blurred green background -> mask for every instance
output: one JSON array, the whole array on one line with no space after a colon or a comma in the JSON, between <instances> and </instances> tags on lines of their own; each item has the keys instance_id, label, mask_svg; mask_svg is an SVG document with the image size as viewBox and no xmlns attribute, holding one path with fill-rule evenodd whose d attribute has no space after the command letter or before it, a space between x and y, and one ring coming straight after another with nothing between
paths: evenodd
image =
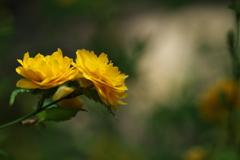
<instances>
[{"instance_id":1,"label":"blurred green background","mask_svg":"<svg viewBox=\"0 0 240 160\"><path fill-rule=\"evenodd\" d=\"M22 59L24 52L30 52L31 57L39 53L46 55L51 54L60 47L65 55L75 59L75 51L82 48L93 51L97 54L103 52L109 55L109 59L124 73L128 74L127 84L129 97L124 100L129 105L121 106L117 114L119 122L112 117L104 107L85 98L85 108L88 112L81 112L70 121L60 123L48 122L45 127L28 127L17 125L0 131L0 159L7 160L153 160L176 160L183 159L184 155L189 149L200 146L209 146L215 139L215 133L222 134L219 130L204 122L199 115L198 110L199 97L213 83L219 79L231 75L230 66L225 39L227 31L233 27L234 23L232 14L228 7L228 1L161 0L124 0L120 1L114 0L37 0L33 1L27 0L0 0L0 100L1 104L0 111L0 123L2 124L22 116L30 112L37 99L32 95L25 93L18 96L14 105L10 108L8 103L11 92L16 89L15 85L20 76L16 74L15 69L19 65L16 59Z\"/></svg>"}]
</instances>

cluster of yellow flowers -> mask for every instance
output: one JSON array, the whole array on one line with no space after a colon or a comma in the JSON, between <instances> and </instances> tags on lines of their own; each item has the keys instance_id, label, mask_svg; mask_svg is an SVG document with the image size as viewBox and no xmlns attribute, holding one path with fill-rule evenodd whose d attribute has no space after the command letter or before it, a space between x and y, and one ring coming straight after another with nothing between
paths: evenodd
<instances>
[{"instance_id":1,"label":"cluster of yellow flowers","mask_svg":"<svg viewBox=\"0 0 240 160\"><path fill-rule=\"evenodd\" d=\"M75 62L70 58L63 55L61 49L59 49L51 55L44 56L38 53L34 58L30 57L28 52L24 54L23 60L17 60L22 65L16 68L16 72L25 78L18 81L16 85L21 88L28 89L48 89L56 87L59 87L57 91L54 96L54 101L72 92L73 90L72 88L62 85L66 82L70 81L77 80L82 87L93 87L97 92L103 103L104 103L108 106L113 106L118 111L118 104L127 105L119 99L127 98L125 80L128 76L123 73L119 71L118 67L113 66L112 62L108 60L108 56L104 53L102 53L98 56L91 52L84 49L80 50L76 52L77 57ZM70 99L76 104L82 104L82 101L78 99ZM64 107L64 100L60 105ZM77 108L74 104L72 108Z\"/></svg>"}]
</instances>

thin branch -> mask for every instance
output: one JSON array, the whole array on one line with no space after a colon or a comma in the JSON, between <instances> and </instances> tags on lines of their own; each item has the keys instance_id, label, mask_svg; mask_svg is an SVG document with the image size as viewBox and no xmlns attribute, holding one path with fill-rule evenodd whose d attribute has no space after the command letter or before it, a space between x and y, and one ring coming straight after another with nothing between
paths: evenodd
<instances>
[{"instance_id":1,"label":"thin branch","mask_svg":"<svg viewBox=\"0 0 240 160\"><path fill-rule=\"evenodd\" d=\"M35 115L44 110L57 103L63 100L73 98L78 96L82 94L81 89L82 91L82 88L78 88L78 89L61 98L48 104L47 105L40 108L20 118L5 124L0 126L0 129L3 129L18 123L30 117Z\"/></svg>"}]
</instances>

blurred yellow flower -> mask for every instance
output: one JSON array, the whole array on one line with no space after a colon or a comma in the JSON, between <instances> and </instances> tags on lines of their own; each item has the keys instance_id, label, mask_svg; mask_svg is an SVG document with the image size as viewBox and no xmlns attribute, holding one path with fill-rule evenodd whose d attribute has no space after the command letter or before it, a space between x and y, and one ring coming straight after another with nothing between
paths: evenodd
<instances>
[{"instance_id":1,"label":"blurred yellow flower","mask_svg":"<svg viewBox=\"0 0 240 160\"><path fill-rule=\"evenodd\" d=\"M222 81L213 87L203 96L201 101L200 104L200 113L202 117L206 120L210 122L221 124L225 124L228 114L228 107L232 105L236 109L240 108L240 90L239 85L237 81L231 79L227 79L227 80ZM237 97L236 93L239 92Z\"/></svg>"},{"instance_id":2,"label":"blurred yellow flower","mask_svg":"<svg viewBox=\"0 0 240 160\"><path fill-rule=\"evenodd\" d=\"M17 87L28 89L47 89L55 87L75 78L78 73L78 71L73 67L71 67L73 60L67 57L63 57L62 52L59 48L58 50L51 55L44 56L39 53L33 58L29 57L29 53L28 52L24 54L24 56L23 60L18 59L17 61L23 66L16 67L16 72L24 77L25 77L25 79L21 79L16 83Z\"/></svg>"},{"instance_id":3,"label":"blurred yellow flower","mask_svg":"<svg viewBox=\"0 0 240 160\"><path fill-rule=\"evenodd\" d=\"M126 103L122 102L123 101L119 100L127 97L127 93L124 91L128 90L124 82L125 80L128 76L123 73L119 71L118 67L113 66L113 62L109 62L107 54L101 53L99 56L95 55L93 51L90 52L86 50L82 49L83 50L77 50L76 55L77 55L75 67L79 69L80 73L79 73L81 78L79 79L80 83L83 87L94 85L94 87L97 91L101 99L106 105L114 107L117 112L118 108L118 104L126 105Z\"/></svg>"},{"instance_id":4,"label":"blurred yellow flower","mask_svg":"<svg viewBox=\"0 0 240 160\"><path fill-rule=\"evenodd\" d=\"M206 160L207 158L206 152L203 148L199 147L195 147L190 149L184 154L183 160Z\"/></svg>"},{"instance_id":5,"label":"blurred yellow flower","mask_svg":"<svg viewBox=\"0 0 240 160\"><path fill-rule=\"evenodd\" d=\"M77 109L82 107L83 106L83 102L80 98L79 96L74 98L63 100L57 103L59 106L60 107L66 109ZM56 92L55 93L53 97L54 102L55 101L69 94L74 91L74 89L70 87L64 86L60 86Z\"/></svg>"}]
</instances>

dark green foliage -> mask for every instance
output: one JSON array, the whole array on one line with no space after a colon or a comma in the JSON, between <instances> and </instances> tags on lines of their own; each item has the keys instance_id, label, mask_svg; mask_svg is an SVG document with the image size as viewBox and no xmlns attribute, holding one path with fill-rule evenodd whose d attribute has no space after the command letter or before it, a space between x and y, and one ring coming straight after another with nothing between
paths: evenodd
<instances>
[{"instance_id":1,"label":"dark green foliage","mask_svg":"<svg viewBox=\"0 0 240 160\"><path fill-rule=\"evenodd\" d=\"M147 148L151 154L152 159L157 159L178 160L184 153L187 149L193 147L191 146L203 144L209 139L204 138L204 136L206 129L209 129L208 125L204 124L201 120L198 114L197 108L195 104L191 102L187 103L181 102L176 105L167 106L165 105L156 105L156 108L152 114L149 118L147 122L147 128L149 136L147 144ZM157 151L153 148L158 148L158 153Z\"/></svg>"},{"instance_id":2,"label":"dark green foliage","mask_svg":"<svg viewBox=\"0 0 240 160\"><path fill-rule=\"evenodd\" d=\"M235 36L232 30L230 30L227 35L227 41L229 52L232 53L234 52L235 42L234 43L235 39Z\"/></svg>"},{"instance_id":3,"label":"dark green foliage","mask_svg":"<svg viewBox=\"0 0 240 160\"><path fill-rule=\"evenodd\" d=\"M237 0L231 0L231 4L229 5L229 9L230 9L235 12L239 14L240 12L239 1Z\"/></svg>"},{"instance_id":4,"label":"dark green foliage","mask_svg":"<svg viewBox=\"0 0 240 160\"><path fill-rule=\"evenodd\" d=\"M0 150L0 159L3 160L10 160L11 159L9 154L5 151L1 149Z\"/></svg>"},{"instance_id":5,"label":"dark green foliage","mask_svg":"<svg viewBox=\"0 0 240 160\"><path fill-rule=\"evenodd\" d=\"M239 160L240 157L239 156L237 152L239 151L236 151L232 148L218 148L220 149L215 149L213 153L211 155L209 159L210 160Z\"/></svg>"},{"instance_id":6,"label":"dark green foliage","mask_svg":"<svg viewBox=\"0 0 240 160\"><path fill-rule=\"evenodd\" d=\"M58 87L53 87L55 88L46 89L42 90L44 89L32 89L28 91L32 92L30 93L35 95L42 94L44 95L44 98L49 98L57 91Z\"/></svg>"},{"instance_id":7,"label":"dark green foliage","mask_svg":"<svg viewBox=\"0 0 240 160\"><path fill-rule=\"evenodd\" d=\"M81 111L87 111L83 109L64 109L56 107L52 107L54 108L47 109L37 114L37 116L40 120L40 121L44 120L45 121L56 121L56 122L69 120L70 119L73 117L75 117L78 112Z\"/></svg>"}]
</instances>

